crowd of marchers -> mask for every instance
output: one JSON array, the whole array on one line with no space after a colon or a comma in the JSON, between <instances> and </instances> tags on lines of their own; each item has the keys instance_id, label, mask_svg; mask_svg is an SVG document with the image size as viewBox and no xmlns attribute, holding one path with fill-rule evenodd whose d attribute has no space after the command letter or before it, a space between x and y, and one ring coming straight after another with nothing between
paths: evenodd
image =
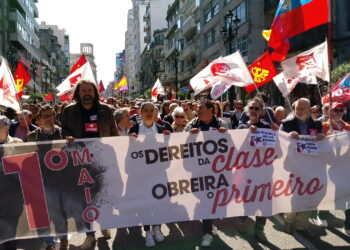
<instances>
[{"instance_id":1,"label":"crowd of marchers","mask_svg":"<svg viewBox=\"0 0 350 250\"><path fill-rule=\"evenodd\" d=\"M318 140L322 140L325 136L342 131L350 131L350 109L347 104L335 102L321 106L311 106L310 101L305 98L299 99L292 104L292 111L288 113L283 106L269 106L266 96L261 94L247 101L246 105L240 100L234 100L234 107L228 102L205 100L169 100L160 98L156 101L137 99L133 100L109 98L101 101L96 84L82 80L76 86L71 103L66 102L52 106L48 104L22 104L22 110L18 112L9 107L4 108L0 117L0 144L56 140L65 139L69 143L74 142L75 138L88 138L118 136L129 136L136 137L140 135L151 136L181 132L197 133L201 131L215 130L219 133L225 133L230 129L248 129L255 131L259 128L285 131L293 139L298 139L299 135L313 135ZM285 232L292 235L297 231L308 239L315 237L309 229L309 220L312 210L294 213L285 213ZM145 232L145 247L151 247L165 239L161 229L161 225L142 225ZM211 246L213 239L212 219L202 220L203 236L201 246ZM254 232L257 240L264 243L268 242L268 238L263 231L267 218L256 216L255 221ZM80 249L90 249L96 241L95 232L88 232ZM329 211L317 211L317 221L320 227L328 227L327 218ZM350 235L350 210L345 210L344 234ZM244 234L247 230L245 222L248 216L240 216L238 228L240 234ZM44 240L46 249L55 249L54 238L45 236ZM60 236L60 249L68 249L69 244L68 238ZM4 249L16 249L17 241L10 241L3 244ZM111 231L102 229L103 236L107 239L111 239Z\"/></svg>"}]
</instances>

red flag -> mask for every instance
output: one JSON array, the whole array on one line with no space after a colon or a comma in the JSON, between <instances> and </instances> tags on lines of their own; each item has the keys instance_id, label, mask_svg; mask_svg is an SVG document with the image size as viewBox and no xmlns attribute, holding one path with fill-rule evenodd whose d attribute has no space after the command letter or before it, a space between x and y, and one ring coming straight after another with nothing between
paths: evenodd
<instances>
[{"instance_id":1,"label":"red flag","mask_svg":"<svg viewBox=\"0 0 350 250\"><path fill-rule=\"evenodd\" d=\"M48 102L53 100L53 96L51 91L49 94L48 94L44 97L45 101L47 101Z\"/></svg>"},{"instance_id":2,"label":"red flag","mask_svg":"<svg viewBox=\"0 0 350 250\"><path fill-rule=\"evenodd\" d=\"M82 66L87 62L86 57L85 58L84 54L82 54L79 59L72 68L70 72L70 74L71 74Z\"/></svg>"},{"instance_id":3,"label":"red flag","mask_svg":"<svg viewBox=\"0 0 350 250\"><path fill-rule=\"evenodd\" d=\"M289 48L289 43L287 40L310 29L326 23L330 21L328 0L298 0L288 1L280 0L274 20L271 26L271 35L268 44L268 46L275 49L276 53L272 53L272 60L280 61L284 60Z\"/></svg>"},{"instance_id":4,"label":"red flag","mask_svg":"<svg viewBox=\"0 0 350 250\"><path fill-rule=\"evenodd\" d=\"M105 90L102 80L100 80L99 87L98 91L100 92L98 93L101 93L105 91Z\"/></svg>"},{"instance_id":5,"label":"red flag","mask_svg":"<svg viewBox=\"0 0 350 250\"><path fill-rule=\"evenodd\" d=\"M288 40L286 39L269 46L273 46L274 50L271 55L271 60L280 62L281 61L285 60L287 56L288 52L290 48L290 44Z\"/></svg>"},{"instance_id":6,"label":"red flag","mask_svg":"<svg viewBox=\"0 0 350 250\"><path fill-rule=\"evenodd\" d=\"M332 102L338 102L349 101L350 99L350 73L349 73L346 75L337 82L332 88ZM322 104L330 102L330 100L329 93L322 97Z\"/></svg>"},{"instance_id":7,"label":"red flag","mask_svg":"<svg viewBox=\"0 0 350 250\"><path fill-rule=\"evenodd\" d=\"M66 93L61 95L60 97L59 95L59 98L62 102L66 101L70 102L73 96L73 93L74 92L70 91Z\"/></svg>"},{"instance_id":8,"label":"red flag","mask_svg":"<svg viewBox=\"0 0 350 250\"><path fill-rule=\"evenodd\" d=\"M23 93L24 87L31 79L31 77L24 66L21 62L18 62L17 68L15 73L15 77L14 78L18 94L17 92L17 94L19 99L22 97Z\"/></svg>"},{"instance_id":9,"label":"red flag","mask_svg":"<svg viewBox=\"0 0 350 250\"><path fill-rule=\"evenodd\" d=\"M270 53L267 51L247 68L249 69L249 70L255 83L256 83L257 87L260 87L271 81L277 74L276 70L270 56ZM254 84L252 84L245 87L246 91L249 93L253 92L256 88L255 88Z\"/></svg>"}]
</instances>

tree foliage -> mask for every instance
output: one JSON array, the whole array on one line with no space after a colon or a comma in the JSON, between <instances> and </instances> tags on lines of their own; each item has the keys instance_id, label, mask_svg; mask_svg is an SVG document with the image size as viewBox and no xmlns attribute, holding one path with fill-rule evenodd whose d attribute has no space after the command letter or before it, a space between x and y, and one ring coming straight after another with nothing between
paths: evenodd
<instances>
[{"instance_id":1,"label":"tree foliage","mask_svg":"<svg viewBox=\"0 0 350 250\"><path fill-rule=\"evenodd\" d=\"M337 83L342 77L348 73L350 73L350 62L346 62L344 63L339 65L332 71L331 76L331 81L333 85Z\"/></svg>"}]
</instances>

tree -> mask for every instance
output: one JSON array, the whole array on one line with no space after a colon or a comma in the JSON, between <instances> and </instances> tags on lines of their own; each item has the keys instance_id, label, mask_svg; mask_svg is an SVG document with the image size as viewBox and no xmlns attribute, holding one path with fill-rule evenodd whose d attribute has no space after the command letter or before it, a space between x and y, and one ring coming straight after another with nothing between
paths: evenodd
<instances>
[{"instance_id":1,"label":"tree","mask_svg":"<svg viewBox=\"0 0 350 250\"><path fill-rule=\"evenodd\" d=\"M152 89L148 88L150 89L145 90L144 94L146 97L147 98L151 99L149 98L151 98Z\"/></svg>"},{"instance_id":2,"label":"tree","mask_svg":"<svg viewBox=\"0 0 350 250\"><path fill-rule=\"evenodd\" d=\"M332 71L331 76L331 81L332 85L336 84L343 76L349 73L350 73L350 62L346 62L344 63L339 65Z\"/></svg>"}]
</instances>

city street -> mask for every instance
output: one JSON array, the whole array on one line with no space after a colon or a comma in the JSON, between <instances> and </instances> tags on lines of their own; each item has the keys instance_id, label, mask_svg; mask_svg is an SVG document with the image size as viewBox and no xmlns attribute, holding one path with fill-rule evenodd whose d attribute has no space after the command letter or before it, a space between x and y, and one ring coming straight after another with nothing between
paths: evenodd
<instances>
[{"instance_id":1,"label":"city street","mask_svg":"<svg viewBox=\"0 0 350 250\"><path fill-rule=\"evenodd\" d=\"M253 219L247 220L247 225L248 231L246 235L240 235L235 226L237 223L237 218L231 218L223 220L215 220L214 225L216 227L213 246L207 249L221 250L228 249L350 249L350 238L343 233L343 225L344 215L342 211L333 211L328 221L329 227L325 229L319 227L315 225L316 220L314 216L309 220L312 224L311 229L314 234L318 236L313 240L307 240L297 233L293 236L283 233L283 221L281 215L276 215L268 220L265 230L269 243L265 244L258 243L254 238L253 229ZM200 245L201 239L201 223L197 221L193 222L185 222L162 225L162 230L167 237L165 241L152 248L156 250L201 249ZM102 238L100 232L97 232L98 241L93 249L121 249L125 250L138 249L145 249L140 227L135 227L137 228L112 230L112 239L107 241ZM31 250L44 249L41 240L24 240L19 243L19 249ZM69 240L71 250L80 249L79 246L85 238L85 234L73 234ZM56 248L59 249L59 243Z\"/></svg>"}]
</instances>

